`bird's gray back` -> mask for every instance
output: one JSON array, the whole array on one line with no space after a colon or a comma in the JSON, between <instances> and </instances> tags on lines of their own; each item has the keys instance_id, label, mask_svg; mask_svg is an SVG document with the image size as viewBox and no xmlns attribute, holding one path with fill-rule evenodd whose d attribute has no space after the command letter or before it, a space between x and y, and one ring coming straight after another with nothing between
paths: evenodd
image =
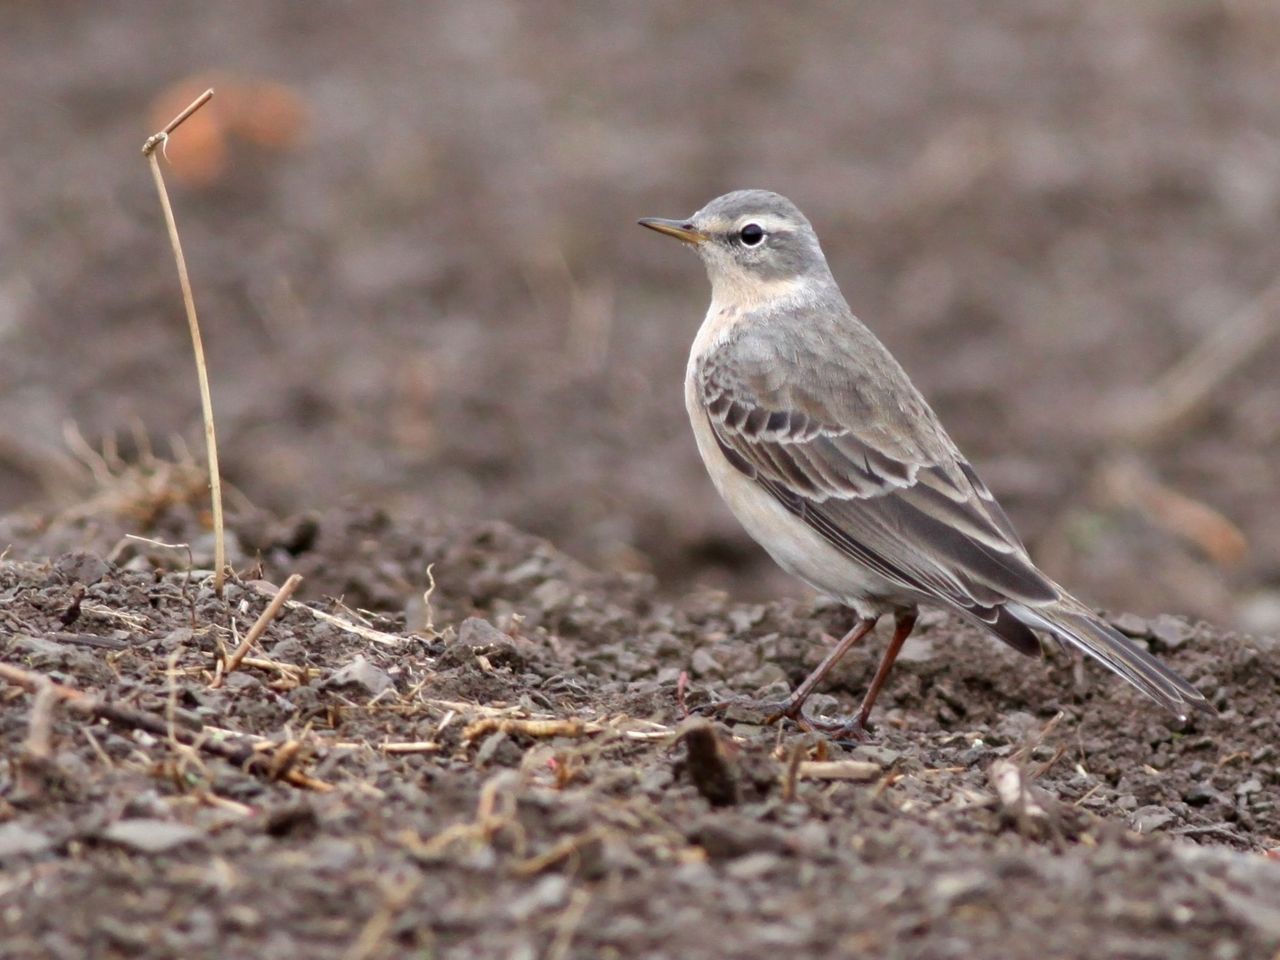
<instances>
[{"instance_id":1,"label":"bird's gray back","mask_svg":"<svg viewBox=\"0 0 1280 960\"><path fill-rule=\"evenodd\" d=\"M720 381L770 410L800 411L831 429L849 431L892 458L908 463L948 465L960 455L923 396L879 339L853 315L835 284L806 296L747 313L720 346L702 358L700 366L704 379Z\"/></svg>"}]
</instances>

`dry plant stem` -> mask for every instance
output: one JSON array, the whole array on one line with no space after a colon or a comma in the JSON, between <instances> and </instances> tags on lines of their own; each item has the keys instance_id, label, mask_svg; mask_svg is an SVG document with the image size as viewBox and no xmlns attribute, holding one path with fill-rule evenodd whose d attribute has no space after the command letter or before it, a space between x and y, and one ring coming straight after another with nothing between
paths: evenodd
<instances>
[{"instance_id":1,"label":"dry plant stem","mask_svg":"<svg viewBox=\"0 0 1280 960\"><path fill-rule=\"evenodd\" d=\"M434 752L440 750L440 744L434 741L408 741L406 742L394 742L382 743L377 747L385 753L398 754L414 754Z\"/></svg>"},{"instance_id":2,"label":"dry plant stem","mask_svg":"<svg viewBox=\"0 0 1280 960\"><path fill-rule=\"evenodd\" d=\"M366 960L380 953L388 944L388 935L395 917L407 906L418 886L417 879L410 879L400 882L382 883L383 901L366 923L355 941L345 955L345 960Z\"/></svg>"},{"instance_id":3,"label":"dry plant stem","mask_svg":"<svg viewBox=\"0 0 1280 960\"><path fill-rule=\"evenodd\" d=\"M167 741L172 741L224 759L238 766L269 777L271 772L262 761L272 761L264 747L271 744L252 741L240 735L234 740L209 740L206 735L170 725L166 718L101 700L89 694L54 682L44 675L5 663L0 663L0 679L38 695L43 691L65 705L71 712L109 721L128 728L141 730ZM331 785L310 777L296 770L286 769L278 778L293 785L320 791L332 789Z\"/></svg>"},{"instance_id":4,"label":"dry plant stem","mask_svg":"<svg viewBox=\"0 0 1280 960\"><path fill-rule=\"evenodd\" d=\"M161 171L156 151L176 128L213 96L211 89L206 91L173 120L160 132L149 138L143 146L143 154L148 158L159 197L176 263L187 317L189 324L199 382L208 461L215 544L215 592L221 597L225 574L225 544L220 473L218 463L216 438L209 382L193 293L175 219Z\"/></svg>"},{"instance_id":5,"label":"dry plant stem","mask_svg":"<svg viewBox=\"0 0 1280 960\"><path fill-rule=\"evenodd\" d=\"M237 669L252 647L261 637L271 623L279 613L302 580L301 575L293 574L283 584L238 646L227 659L224 673L229 674Z\"/></svg>"},{"instance_id":6,"label":"dry plant stem","mask_svg":"<svg viewBox=\"0 0 1280 960\"><path fill-rule=\"evenodd\" d=\"M1032 822L1047 820L1048 812L1031 793L1028 782L1020 765L1008 759L1000 759L993 762L988 772L989 780L1003 812L1017 822L1024 833L1029 832Z\"/></svg>"},{"instance_id":7,"label":"dry plant stem","mask_svg":"<svg viewBox=\"0 0 1280 960\"><path fill-rule=\"evenodd\" d=\"M879 764L867 761L843 760L841 761L803 761L797 764L795 774L800 779L836 781L843 780L858 782L873 782L880 778L883 771Z\"/></svg>"},{"instance_id":8,"label":"dry plant stem","mask_svg":"<svg viewBox=\"0 0 1280 960\"><path fill-rule=\"evenodd\" d=\"M587 890L579 888L572 892L569 903L563 912L557 925L557 932L546 954L547 960L564 960L569 954L573 939L580 927L591 897Z\"/></svg>"},{"instance_id":9,"label":"dry plant stem","mask_svg":"<svg viewBox=\"0 0 1280 960\"><path fill-rule=\"evenodd\" d=\"M796 793L796 786L800 767L807 748L803 742L798 742L791 749L783 779L783 786L782 795L784 801L789 802L795 799Z\"/></svg>"},{"instance_id":10,"label":"dry plant stem","mask_svg":"<svg viewBox=\"0 0 1280 960\"><path fill-rule=\"evenodd\" d=\"M45 681L39 685L35 695L29 722L28 734L24 746L27 757L36 761L48 759L52 754L52 726L53 708L58 699L58 693L51 682Z\"/></svg>"},{"instance_id":11,"label":"dry plant stem","mask_svg":"<svg viewBox=\"0 0 1280 960\"><path fill-rule=\"evenodd\" d=\"M540 738L564 736L565 737L577 737L597 733L603 728L598 725L589 725L576 718L561 719L557 718L506 718L486 717L475 721L467 726L463 733L463 740L471 741L492 732L499 731L509 734L520 734Z\"/></svg>"},{"instance_id":12,"label":"dry plant stem","mask_svg":"<svg viewBox=\"0 0 1280 960\"><path fill-rule=\"evenodd\" d=\"M245 657L240 662L241 666L273 672L302 682L309 677L318 677L324 672L315 668L308 668L265 658Z\"/></svg>"},{"instance_id":13,"label":"dry plant stem","mask_svg":"<svg viewBox=\"0 0 1280 960\"><path fill-rule=\"evenodd\" d=\"M433 611L431 603L431 598L436 589L436 582L433 575L434 564L427 564L426 573L429 586L423 593L423 598L425 622L424 626L427 633L434 636L436 632L434 625Z\"/></svg>"},{"instance_id":14,"label":"dry plant stem","mask_svg":"<svg viewBox=\"0 0 1280 960\"><path fill-rule=\"evenodd\" d=\"M516 876L524 877L533 876L561 862L577 855L585 848L591 844L599 842L606 838L607 833L602 827L592 827L582 833L570 836L558 842L542 853L519 862L512 865L511 870Z\"/></svg>"},{"instance_id":15,"label":"dry plant stem","mask_svg":"<svg viewBox=\"0 0 1280 960\"><path fill-rule=\"evenodd\" d=\"M206 90L166 125L164 129L151 137L145 142L142 151L144 155L149 156L159 147L172 132L213 97L214 92L211 88Z\"/></svg>"},{"instance_id":16,"label":"dry plant stem","mask_svg":"<svg viewBox=\"0 0 1280 960\"><path fill-rule=\"evenodd\" d=\"M362 626L297 601L289 601L285 604L289 610L296 610L335 627L373 642L389 646L397 646L405 643L405 638ZM252 583L253 590L265 596L273 597L279 592L279 588L260 582Z\"/></svg>"},{"instance_id":17,"label":"dry plant stem","mask_svg":"<svg viewBox=\"0 0 1280 960\"><path fill-rule=\"evenodd\" d=\"M470 742L497 731L510 734L531 736L537 738L562 737L576 738L610 732L623 739L638 741L655 741L669 739L675 734L672 729L656 722L621 716L612 719L607 722L585 721L578 718L512 716L513 707L494 708L484 705L442 700L424 700L423 702L463 714L478 714L480 718L470 722L463 732L463 739ZM634 729L638 725L648 729Z\"/></svg>"}]
</instances>

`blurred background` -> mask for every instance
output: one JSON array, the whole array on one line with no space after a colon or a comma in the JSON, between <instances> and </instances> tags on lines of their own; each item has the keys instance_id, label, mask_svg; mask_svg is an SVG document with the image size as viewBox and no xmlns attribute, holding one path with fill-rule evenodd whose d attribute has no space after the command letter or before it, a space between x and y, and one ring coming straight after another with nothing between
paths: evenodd
<instances>
[{"instance_id":1,"label":"blurred background","mask_svg":"<svg viewBox=\"0 0 1280 960\"><path fill-rule=\"evenodd\" d=\"M219 94L173 141L168 176L200 306L226 478L253 505L283 514L375 503L392 515L508 519L599 567L651 571L673 592L708 584L747 599L801 593L740 531L707 482L683 414L684 359L709 295L697 258L633 225L638 215L683 216L727 189L765 186L790 196L811 216L851 305L899 357L998 495L1045 566L1088 600L1116 611L1179 612L1261 632L1280 630L1280 346L1276 267L1280 220L1280 5L1268 0L1137 0L766 4L553 2L357 3L4 3L0 13L0 514L64 507L92 488L64 438L69 423L96 449L117 435L123 459L178 435L200 450L199 403L176 277L141 142L208 84Z\"/></svg>"}]
</instances>

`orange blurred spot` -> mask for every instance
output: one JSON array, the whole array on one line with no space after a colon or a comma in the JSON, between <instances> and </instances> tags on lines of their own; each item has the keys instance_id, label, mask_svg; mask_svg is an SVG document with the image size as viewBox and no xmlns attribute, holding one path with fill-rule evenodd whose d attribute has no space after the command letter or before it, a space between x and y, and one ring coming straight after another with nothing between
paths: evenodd
<instances>
[{"instance_id":1,"label":"orange blurred spot","mask_svg":"<svg viewBox=\"0 0 1280 960\"><path fill-rule=\"evenodd\" d=\"M175 133L164 152L175 176L189 185L202 186L216 182L226 170L233 139L237 138L268 151L281 152L291 149L301 137L305 127L305 112L302 100L292 89L279 83L214 74L188 77L170 86L154 100L149 110L150 129L159 130L207 88L215 88L214 100L190 117Z\"/></svg>"}]
</instances>

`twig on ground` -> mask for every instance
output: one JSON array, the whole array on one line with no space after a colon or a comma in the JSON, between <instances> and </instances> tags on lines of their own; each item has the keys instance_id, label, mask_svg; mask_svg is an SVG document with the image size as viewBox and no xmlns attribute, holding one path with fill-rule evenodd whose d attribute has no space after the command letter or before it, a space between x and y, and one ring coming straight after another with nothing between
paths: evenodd
<instances>
[{"instance_id":1,"label":"twig on ground","mask_svg":"<svg viewBox=\"0 0 1280 960\"><path fill-rule=\"evenodd\" d=\"M785 802L789 802L795 799L800 767L808 747L804 741L799 741L792 746L784 773L782 787L782 797Z\"/></svg>"},{"instance_id":2,"label":"twig on ground","mask_svg":"<svg viewBox=\"0 0 1280 960\"><path fill-rule=\"evenodd\" d=\"M541 738L560 736L576 737L598 732L604 728L597 724L589 724L577 718L512 718L484 717L473 722L466 727L463 733L463 739L467 741L475 740L492 732L499 731L509 734L520 734Z\"/></svg>"},{"instance_id":3,"label":"twig on ground","mask_svg":"<svg viewBox=\"0 0 1280 960\"><path fill-rule=\"evenodd\" d=\"M166 682L167 692L165 714L168 739L173 746L178 743L175 733L176 729L176 716L178 696L177 674L177 664L182 655L182 649L179 644L168 656L166 664Z\"/></svg>"},{"instance_id":4,"label":"twig on ground","mask_svg":"<svg viewBox=\"0 0 1280 960\"><path fill-rule=\"evenodd\" d=\"M187 556L187 566L186 571L188 578L194 566L194 560L189 542L171 543L134 534L126 534L123 540L131 540L167 549L184 550ZM115 563L124 544L122 540L107 558Z\"/></svg>"},{"instance_id":5,"label":"twig on ground","mask_svg":"<svg viewBox=\"0 0 1280 960\"><path fill-rule=\"evenodd\" d=\"M101 637L84 634L77 634L64 631L51 631L45 635L56 643L90 647L112 651L125 650L129 645L124 641L109 637Z\"/></svg>"},{"instance_id":6,"label":"twig on ground","mask_svg":"<svg viewBox=\"0 0 1280 960\"><path fill-rule=\"evenodd\" d=\"M298 601L286 600L285 605L287 609L300 611L344 631L382 645L399 646L405 642L405 638L359 625ZM269 597L274 597L282 589L261 581L256 581L250 584L254 591Z\"/></svg>"},{"instance_id":7,"label":"twig on ground","mask_svg":"<svg viewBox=\"0 0 1280 960\"><path fill-rule=\"evenodd\" d=\"M82 602L79 606L80 613L116 624L121 624L134 630L141 630L147 628L148 622L146 618L137 614L129 614L99 603Z\"/></svg>"},{"instance_id":8,"label":"twig on ground","mask_svg":"<svg viewBox=\"0 0 1280 960\"><path fill-rule=\"evenodd\" d=\"M240 818L246 818L254 815L254 807L220 796L209 790L197 790L194 795L195 802L217 809L225 810Z\"/></svg>"},{"instance_id":9,"label":"twig on ground","mask_svg":"<svg viewBox=\"0 0 1280 960\"><path fill-rule=\"evenodd\" d=\"M271 672L278 675L277 679L271 681L268 685L273 690L290 690L302 685L309 681L322 675L323 671L315 668L309 668L264 658L246 657L241 661L241 666Z\"/></svg>"},{"instance_id":10,"label":"twig on ground","mask_svg":"<svg viewBox=\"0 0 1280 960\"><path fill-rule=\"evenodd\" d=\"M278 745L268 740L255 741L238 733L233 740L210 739L202 733L196 733L177 726L171 728L166 718L102 700L87 693L54 682L44 675L5 663L0 663L0 679L37 694L45 684L56 700L75 713L112 722L122 726L143 731L168 742L174 742L226 760L242 768L270 779L274 777L269 767L275 753L290 744ZM279 778L295 786L321 791L333 789L331 785L291 769L281 769Z\"/></svg>"},{"instance_id":11,"label":"twig on ground","mask_svg":"<svg viewBox=\"0 0 1280 960\"><path fill-rule=\"evenodd\" d=\"M1102 788L1103 784L1100 782L1093 785L1089 790L1071 804L1076 807L1080 807L1096 793Z\"/></svg>"},{"instance_id":12,"label":"twig on ground","mask_svg":"<svg viewBox=\"0 0 1280 960\"><path fill-rule=\"evenodd\" d=\"M404 838L412 853L427 858L438 857L453 844L460 841L490 841L504 829L511 833L517 855L523 857L527 839L523 829L515 815L516 796L519 791L521 778L515 771L503 770L486 781L481 787L475 818L470 822L454 823L429 839L423 840L411 832Z\"/></svg>"},{"instance_id":13,"label":"twig on ground","mask_svg":"<svg viewBox=\"0 0 1280 960\"><path fill-rule=\"evenodd\" d=\"M1052 717L1035 733L1027 737L1026 741L1016 750L1010 759L1017 763L1021 763L1030 757L1031 753L1043 743L1057 728L1065 716L1065 711L1060 710Z\"/></svg>"},{"instance_id":14,"label":"twig on ground","mask_svg":"<svg viewBox=\"0 0 1280 960\"><path fill-rule=\"evenodd\" d=\"M376 955L386 944L388 933L396 916L407 906L420 882L415 877L404 875L378 883L383 898L375 912L371 915L358 936L345 955L345 960L365 960Z\"/></svg>"},{"instance_id":15,"label":"twig on ground","mask_svg":"<svg viewBox=\"0 0 1280 960\"><path fill-rule=\"evenodd\" d=\"M586 721L576 718L502 716L499 710L474 704L456 703L448 701L432 701L451 709L456 709L462 712L477 712L490 714L473 721L464 729L463 740L471 741L497 731L509 734L521 734L538 738L591 736L608 730L625 739L645 741L667 739L673 735L674 730L659 723L620 716L604 721ZM649 729L636 729L637 725Z\"/></svg>"},{"instance_id":16,"label":"twig on ground","mask_svg":"<svg viewBox=\"0 0 1280 960\"><path fill-rule=\"evenodd\" d=\"M428 634L433 636L437 635L434 625L434 614L431 599L436 589L436 583L433 573L434 563L427 565L426 572L428 587L423 594L424 616L425 620L424 628Z\"/></svg>"},{"instance_id":17,"label":"twig on ground","mask_svg":"<svg viewBox=\"0 0 1280 960\"><path fill-rule=\"evenodd\" d=\"M161 131L149 137L143 146L142 153L149 161L162 209L179 276L180 284L191 335L199 383L206 442L215 544L215 592L221 597L225 574L225 542L221 485L215 429L207 370L193 293L176 223L156 152L158 146L162 148L174 130L214 96L210 88L189 105Z\"/></svg>"},{"instance_id":18,"label":"twig on ground","mask_svg":"<svg viewBox=\"0 0 1280 960\"><path fill-rule=\"evenodd\" d=\"M42 798L49 792L50 787L60 779L53 761L52 736L52 720L57 697L54 684L47 678L41 677L37 683L25 740L14 758L13 769L17 795L24 797L29 802Z\"/></svg>"},{"instance_id":19,"label":"twig on ground","mask_svg":"<svg viewBox=\"0 0 1280 960\"><path fill-rule=\"evenodd\" d=\"M104 766L108 769L114 768L115 764L111 757L104 749L92 732L88 726L80 728L82 733L92 749Z\"/></svg>"},{"instance_id":20,"label":"twig on ground","mask_svg":"<svg viewBox=\"0 0 1280 960\"><path fill-rule=\"evenodd\" d=\"M881 776L883 769L879 764L869 761L841 760L839 761L803 761L798 764L795 772L798 779L833 781L874 782Z\"/></svg>"},{"instance_id":21,"label":"twig on ground","mask_svg":"<svg viewBox=\"0 0 1280 960\"><path fill-rule=\"evenodd\" d=\"M579 855L583 849L601 842L607 834L604 828L597 826L560 840L542 853L528 858L512 865L511 870L516 876L523 877L533 876L562 861Z\"/></svg>"},{"instance_id":22,"label":"twig on ground","mask_svg":"<svg viewBox=\"0 0 1280 960\"><path fill-rule=\"evenodd\" d=\"M556 925L557 932L546 954L548 960L564 960L569 954L573 938L580 927L591 898L590 892L582 888L577 888L571 893L569 902Z\"/></svg>"},{"instance_id":23,"label":"twig on ground","mask_svg":"<svg viewBox=\"0 0 1280 960\"><path fill-rule=\"evenodd\" d=\"M1031 835L1038 826L1048 821L1049 813L1035 798L1019 764L1007 759L999 759L992 763L987 775L1004 814L1016 822L1024 835Z\"/></svg>"},{"instance_id":24,"label":"twig on ground","mask_svg":"<svg viewBox=\"0 0 1280 960\"><path fill-rule=\"evenodd\" d=\"M379 749L385 753L396 754L414 754L434 752L440 750L440 744L435 741L408 741L406 742L386 742L377 745Z\"/></svg>"},{"instance_id":25,"label":"twig on ground","mask_svg":"<svg viewBox=\"0 0 1280 960\"><path fill-rule=\"evenodd\" d=\"M40 762L47 760L52 754L51 738L53 709L58 698L53 682L42 678L35 693L28 725L28 734L23 746L23 751L27 759Z\"/></svg>"},{"instance_id":26,"label":"twig on ground","mask_svg":"<svg viewBox=\"0 0 1280 960\"><path fill-rule=\"evenodd\" d=\"M302 581L302 577L296 573L289 577L271 600L237 647L226 659L223 675L234 672L245 658L252 647L262 636ZM217 676L212 686L221 686L222 676Z\"/></svg>"}]
</instances>

